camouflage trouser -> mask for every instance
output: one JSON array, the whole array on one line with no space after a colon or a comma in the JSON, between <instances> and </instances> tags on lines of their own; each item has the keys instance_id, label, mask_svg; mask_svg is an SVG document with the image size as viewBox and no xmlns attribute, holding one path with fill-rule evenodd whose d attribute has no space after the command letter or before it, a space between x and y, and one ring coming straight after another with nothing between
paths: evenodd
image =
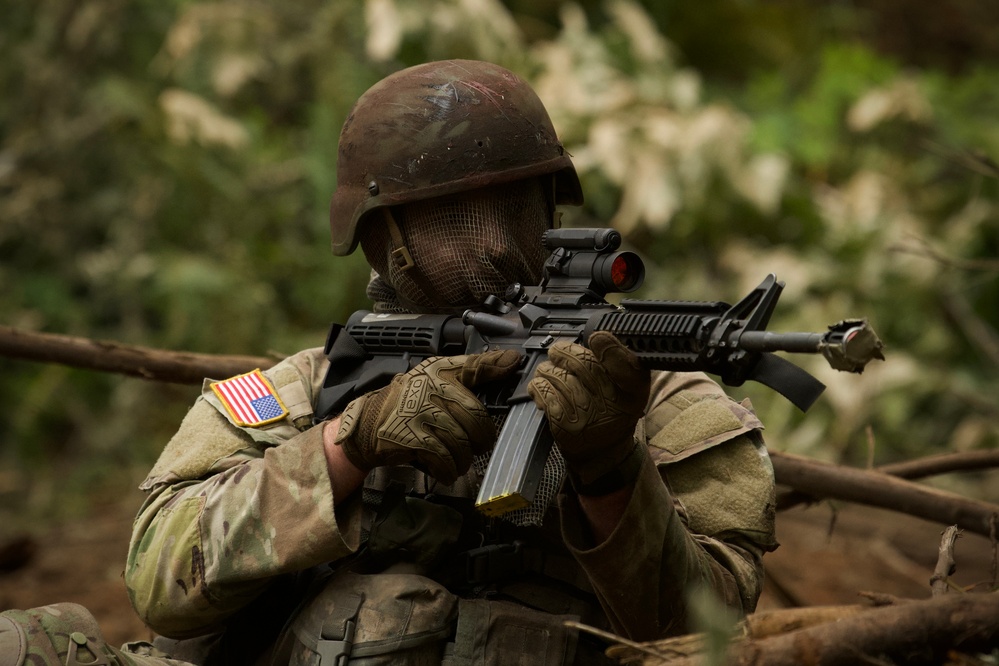
<instances>
[{"instance_id":1,"label":"camouflage trouser","mask_svg":"<svg viewBox=\"0 0 999 666\"><path fill-rule=\"evenodd\" d=\"M61 603L27 610L10 610L0 614L0 666L192 666L188 663L159 656L155 649L139 644L130 647L135 652L119 650L107 645L93 616L84 607L71 603Z\"/></svg>"}]
</instances>

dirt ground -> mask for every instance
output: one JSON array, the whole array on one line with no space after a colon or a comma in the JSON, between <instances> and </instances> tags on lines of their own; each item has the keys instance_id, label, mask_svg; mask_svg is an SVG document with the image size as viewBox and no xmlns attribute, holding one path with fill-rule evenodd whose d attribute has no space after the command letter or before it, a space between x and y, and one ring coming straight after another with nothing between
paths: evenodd
<instances>
[{"instance_id":1,"label":"dirt ground","mask_svg":"<svg viewBox=\"0 0 999 666\"><path fill-rule=\"evenodd\" d=\"M766 557L767 583L759 610L782 607L857 603L859 591L875 591L907 598L929 597L929 579L935 565L942 526L892 512L845 504L834 513L823 504L807 508L797 508L778 515L778 537L782 547ZM115 645L151 636L129 606L122 577L131 521L142 495L134 494L95 510L90 517L59 525L22 542L14 535L0 537L0 565L22 561L23 565L11 571L0 571L0 609L25 608L61 601L74 601L87 607L96 615L109 642ZM951 578L959 587L993 582L993 545L988 539L965 532L956 544L957 573Z\"/></svg>"}]
</instances>

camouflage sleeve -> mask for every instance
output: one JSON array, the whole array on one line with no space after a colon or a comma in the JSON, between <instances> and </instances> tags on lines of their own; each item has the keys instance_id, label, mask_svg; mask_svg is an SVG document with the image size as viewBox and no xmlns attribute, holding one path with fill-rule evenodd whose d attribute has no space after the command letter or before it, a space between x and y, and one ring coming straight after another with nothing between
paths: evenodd
<instances>
[{"instance_id":1,"label":"camouflage sleeve","mask_svg":"<svg viewBox=\"0 0 999 666\"><path fill-rule=\"evenodd\" d=\"M359 537L358 508L352 500L335 507L322 444L322 425L301 431L285 423L257 431L237 427L205 396L196 402L142 488L151 491L133 525L125 576L131 602L142 619L155 631L168 637L183 638L209 633L258 596L278 576L343 558L357 549Z\"/></svg>"},{"instance_id":2,"label":"camouflage sleeve","mask_svg":"<svg viewBox=\"0 0 999 666\"><path fill-rule=\"evenodd\" d=\"M727 605L741 613L752 612L762 589L762 554L774 548L774 484L772 470L758 431L763 428L750 409L726 398L719 387L705 377L665 374L656 379L656 390L641 433L649 443L650 456L639 477L622 519L608 539L595 547L585 526L585 518L571 490L561 498L564 540L588 576L615 631L636 640L650 640L687 631L686 599L692 586L707 586Z\"/></svg>"}]
</instances>

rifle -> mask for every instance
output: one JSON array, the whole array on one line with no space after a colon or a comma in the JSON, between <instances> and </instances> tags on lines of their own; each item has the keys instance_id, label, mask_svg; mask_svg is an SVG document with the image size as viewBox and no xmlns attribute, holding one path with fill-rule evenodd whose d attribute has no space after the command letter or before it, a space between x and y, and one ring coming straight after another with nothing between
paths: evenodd
<instances>
[{"instance_id":1,"label":"rifle","mask_svg":"<svg viewBox=\"0 0 999 666\"><path fill-rule=\"evenodd\" d=\"M632 292L644 282L645 266L636 253L618 250L622 237L614 229L560 229L547 231L542 241L550 253L539 286L511 285L503 297L487 296L482 306L458 314L430 315L354 312L345 325L333 324L324 349L331 363L320 392L316 412L317 422L337 415L354 398L381 387L430 356L472 353L508 348L518 349L526 358L514 384L485 390L478 395L491 413L505 417L475 504L479 511L491 517L531 505L553 442L544 413L531 401L526 388L551 344L560 338L584 343L594 331L610 331L650 369L686 372L701 371L716 375L728 386L739 386L749 379L773 388L805 412L824 390L824 385L798 366L772 352L822 354L834 369L860 374L871 359L883 359L883 344L864 319L847 319L834 324L824 333L777 333L765 331L784 285L771 273L750 294L732 306L723 302L623 299L619 307L605 301L606 294Z\"/></svg>"}]
</instances>

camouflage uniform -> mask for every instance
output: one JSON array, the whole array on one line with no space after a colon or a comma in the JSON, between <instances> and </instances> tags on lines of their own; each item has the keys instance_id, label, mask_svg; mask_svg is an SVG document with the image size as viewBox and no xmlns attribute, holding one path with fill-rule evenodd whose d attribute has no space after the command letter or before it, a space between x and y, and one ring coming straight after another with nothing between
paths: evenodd
<instances>
[{"instance_id":1,"label":"camouflage uniform","mask_svg":"<svg viewBox=\"0 0 999 666\"><path fill-rule=\"evenodd\" d=\"M477 589L457 586L423 566L401 563L374 569L356 558L365 521L361 492L335 507L322 444L322 426L311 426L311 412L328 364L320 349L298 353L265 372L290 412L285 420L255 428L239 427L207 386L141 487L150 493L135 522L125 577L131 599L142 619L159 634L179 639L217 634L198 643L225 663L254 663L244 655L268 655L255 663L312 663L325 622L343 612L344 599L363 600L333 624L354 621L354 657L389 652L386 663L399 663L406 649L411 663L440 663L445 648L448 663L461 663L461 653L489 653L505 642L529 646L528 663L549 663L536 656L548 649L555 663L572 653L574 637L560 634L562 616L570 616L642 641L685 630L685 597L691 586L703 582L739 612L752 612L761 590L763 553L774 547L773 473L760 435L761 425L750 409L726 398L716 384L699 374L656 373L649 407L635 434L647 442L650 455L619 525L606 542L593 546L576 497L567 483L542 528L517 535L537 543L547 563L519 576ZM474 498L478 478L473 470L447 489L415 471L410 478L413 493ZM368 475L376 488L387 474L382 467ZM511 613L517 618L515 637L502 626ZM463 623L481 644L461 639ZM385 609L404 603L405 612L395 617ZM190 643L183 640L173 648L182 655ZM524 633L547 644L542 651Z\"/></svg>"}]
</instances>

